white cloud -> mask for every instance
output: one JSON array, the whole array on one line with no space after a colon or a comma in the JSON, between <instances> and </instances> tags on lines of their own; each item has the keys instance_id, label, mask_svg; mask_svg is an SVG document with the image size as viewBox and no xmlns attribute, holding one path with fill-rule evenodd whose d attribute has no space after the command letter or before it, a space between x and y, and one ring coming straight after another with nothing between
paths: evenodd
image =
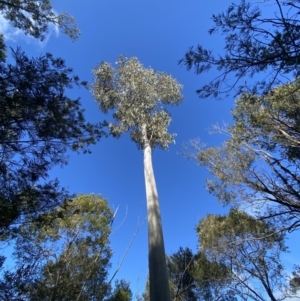
<instances>
[{"instance_id":1,"label":"white cloud","mask_svg":"<svg viewBox=\"0 0 300 301\"><path fill-rule=\"evenodd\" d=\"M52 24L49 24L48 31L45 35L45 40L41 41L29 35L27 35L21 30L12 26L9 21L5 19L3 15L0 12L0 31L3 35L5 39L5 40L14 42L15 43L19 41L24 41L28 44L35 44L43 48L46 46L51 36L59 37L59 31L58 27Z\"/></svg>"}]
</instances>

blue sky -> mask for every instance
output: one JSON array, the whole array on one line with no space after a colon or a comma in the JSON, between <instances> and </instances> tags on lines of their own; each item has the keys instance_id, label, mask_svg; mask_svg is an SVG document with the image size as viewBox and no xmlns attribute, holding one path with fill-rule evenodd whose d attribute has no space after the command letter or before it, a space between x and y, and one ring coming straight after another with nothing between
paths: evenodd
<instances>
[{"instance_id":1,"label":"blue sky","mask_svg":"<svg viewBox=\"0 0 300 301\"><path fill-rule=\"evenodd\" d=\"M176 63L184 54L188 47L200 43L218 52L222 52L222 37L218 35L211 37L207 32L212 25L211 15L223 11L232 1L222 0L193 0L185 1L177 0L151 1L129 0L77 0L71 1L61 0L52 2L56 12L66 11L74 16L82 34L76 42L52 29L45 43L41 43L25 36L1 22L2 31L6 25L5 32L8 38L7 43L13 47L19 45L33 57L48 52L58 57L62 57L80 78L92 83L93 79L91 69L102 61L115 62L117 57L122 54L128 57L135 56L147 67L170 74L183 85L184 102L178 107L171 110L173 119L169 131L177 133L176 144L170 146L169 151L154 150L153 163L161 206L166 252L169 254L178 250L180 246L197 250L197 237L194 226L208 213L221 213L227 211L205 189L205 180L209 175L205 168L201 168L178 155L183 143L199 136L203 142L213 145L220 143L222 137L210 136L207 130L212 124L231 121L230 111L233 107L235 101L230 98L223 101L207 100L199 100L195 91L203 83L214 77L216 73L208 73L201 77L187 71ZM143 171L143 155L130 140L127 135L117 140L112 138L102 140L92 148L92 155L87 155L71 153L68 167L52 169L51 177L58 177L62 185L68 187L72 193L91 193L100 194L109 200L109 204L114 208L119 208L114 225L115 230L111 237L111 244L114 252L112 274L120 262L138 226L146 219L146 207ZM139 294L143 292L147 274L147 226L145 222L141 227L116 278L130 280L134 294ZM99 110L89 91L82 88L69 91L74 98L80 97L88 121L97 122L107 118ZM285 261L294 264L298 260L295 252L289 254Z\"/></svg>"}]
</instances>

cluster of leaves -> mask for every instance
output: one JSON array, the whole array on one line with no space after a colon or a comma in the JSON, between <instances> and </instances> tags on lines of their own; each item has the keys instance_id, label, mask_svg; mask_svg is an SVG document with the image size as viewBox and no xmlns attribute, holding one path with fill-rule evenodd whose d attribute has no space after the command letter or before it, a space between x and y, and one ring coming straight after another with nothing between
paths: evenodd
<instances>
[{"instance_id":1,"label":"cluster of leaves","mask_svg":"<svg viewBox=\"0 0 300 301\"><path fill-rule=\"evenodd\" d=\"M182 99L181 91L182 87L178 82L169 75L159 72L157 72L150 68L144 68L137 58L133 57L128 59L120 55L116 63L118 68L114 69L109 63L103 62L93 70L95 77L95 81L91 88L92 93L100 108L104 113L113 112L113 118L115 122L108 123L110 131L116 138L125 132L129 131L132 139L136 143L139 148L143 149L146 139L150 144L151 148L160 147L158 148L166 149L170 143L174 141L174 136L168 133L167 128L171 120L170 115L164 107L167 105L178 105Z\"/></svg>"},{"instance_id":2,"label":"cluster of leaves","mask_svg":"<svg viewBox=\"0 0 300 301\"><path fill-rule=\"evenodd\" d=\"M293 271L292 276L290 280L290 286L293 293L296 294L299 292L300 288L300 266L296 266L296 268L294 272Z\"/></svg>"},{"instance_id":3,"label":"cluster of leaves","mask_svg":"<svg viewBox=\"0 0 300 301\"><path fill-rule=\"evenodd\" d=\"M130 287L130 283L125 280L122 280L118 281L118 279L115 283L115 287L112 293L112 296L107 300L110 301L131 301L133 297L132 291L131 291Z\"/></svg>"},{"instance_id":4,"label":"cluster of leaves","mask_svg":"<svg viewBox=\"0 0 300 301\"><path fill-rule=\"evenodd\" d=\"M300 211L300 204L299 191L300 187L299 176L299 139L300 135L299 120L299 81L272 89L267 95L260 96L245 94L236 102L236 106L233 112L234 122L232 126L224 128L216 127L217 131L229 134L230 139L224 142L222 146L200 149L197 155L197 159L200 165L207 166L216 180L207 180L207 186L209 191L217 196L218 200L225 204L241 205L245 208L250 206L252 211L258 218L273 220L278 229L291 231L299 229L300 223L299 215Z\"/></svg>"},{"instance_id":5,"label":"cluster of leaves","mask_svg":"<svg viewBox=\"0 0 300 301\"><path fill-rule=\"evenodd\" d=\"M109 246L109 238L113 218L113 214L108 206L107 201L99 196L89 195L79 195L73 199L67 200L51 212L39 215L35 221L25 221L19 229L15 244L14 258L16 270L3 271L3 278L1 282L1 300L103 300L110 294L110 286L106 279L110 265L110 260L112 252Z\"/></svg>"},{"instance_id":6,"label":"cluster of leaves","mask_svg":"<svg viewBox=\"0 0 300 301\"><path fill-rule=\"evenodd\" d=\"M275 229L267 223L257 220L244 212L232 209L227 216L215 215L209 215L201 220L197 228L201 250L206 255L209 260L225 265L230 271L230 281L226 281L225 285L233 294L243 300L263 301L267 298L274 301L278 300L278 294L281 292L280 301L292 295L285 281L284 267L281 263L280 257L281 253L287 250L284 244L284 238L282 234L274 234Z\"/></svg>"},{"instance_id":7,"label":"cluster of leaves","mask_svg":"<svg viewBox=\"0 0 300 301\"><path fill-rule=\"evenodd\" d=\"M221 301L229 300L233 301L236 300L234 294L229 290L227 290L225 285L230 279L230 271L226 265L208 260L204 253L199 251L197 254L193 254L189 248L180 248L179 251L173 254L167 258L167 264L170 280L171 295L173 300L199 300L199 299L207 301L216 300L223 300Z\"/></svg>"},{"instance_id":8,"label":"cluster of leaves","mask_svg":"<svg viewBox=\"0 0 300 301\"><path fill-rule=\"evenodd\" d=\"M178 251L167 257L167 265L171 295L171 299L175 301L194 301L201 300L210 301L214 300L227 301L236 301L237 299L231 290L227 289L226 284L231 281L231 271L226 265L209 260L204 253L200 252L194 254L191 249L180 247ZM143 295L143 301L150 301L149 288L149 282L147 282L145 291Z\"/></svg>"},{"instance_id":9,"label":"cluster of leaves","mask_svg":"<svg viewBox=\"0 0 300 301\"><path fill-rule=\"evenodd\" d=\"M46 179L51 168L56 165L63 165L67 163L67 158L65 154L68 149L88 151L88 145L95 143L103 134L101 124L92 125L86 122L78 99L73 100L65 95L65 91L75 85L82 85L77 76L72 75L72 69L65 66L65 62L59 58L55 58L50 54L36 58L29 59L22 50L18 49L12 53L15 64L0 62L0 177L0 233L3 235L8 227L22 216L46 210L57 204L66 196L64 190L60 190L57 181L41 182L41 179Z\"/></svg>"},{"instance_id":10,"label":"cluster of leaves","mask_svg":"<svg viewBox=\"0 0 300 301\"><path fill-rule=\"evenodd\" d=\"M6 52L3 35L0 35L0 178L0 235L1 239L7 238L13 224L20 221L24 216L34 215L49 210L64 200L67 196L66 190L60 188L57 180L47 182L48 171L55 165L61 165L66 164L67 158L65 154L68 149L88 151L88 145L97 141L103 134L101 124L93 125L86 122L78 99L72 100L64 94L67 89L84 84L80 82L78 77L73 75L72 69L67 67L61 58L55 58L50 54L35 58L30 58L18 48L12 51L12 60L15 64L6 62ZM74 22L73 18L64 13L57 15L53 10L50 0L33 1L25 0L8 0L0 2L0 13L14 26L34 37L43 40L50 24L54 25L74 39L78 37L79 31Z\"/></svg>"},{"instance_id":11,"label":"cluster of leaves","mask_svg":"<svg viewBox=\"0 0 300 301\"><path fill-rule=\"evenodd\" d=\"M50 0L41 0L37 1L23 0L5 0L0 2L0 10L2 15L15 27L21 29L24 33L39 39L44 40L50 24L54 25L62 32L68 35L74 40L78 38L80 31L77 27L74 21L74 18L66 13L56 14L53 9L52 4Z\"/></svg>"},{"instance_id":12,"label":"cluster of leaves","mask_svg":"<svg viewBox=\"0 0 300 301\"><path fill-rule=\"evenodd\" d=\"M290 77L298 78L300 74L300 51L299 47L300 37L299 31L300 25L299 15L300 9L300 5L298 0L268 0L264 1L259 5L255 2L248 2L241 0L240 4L232 3L225 12L211 16L215 26L209 30L209 34L220 33L224 36L225 42L224 48L225 52L224 55L216 55L211 51L199 44L196 48L191 47L180 61L180 63L185 65L188 69L195 69L196 74L201 74L215 67L220 75L212 81L198 89L197 92L200 97L218 97L222 94L228 95L232 90L238 95L247 91L253 93L265 93L273 87L283 83ZM254 75L256 78L254 83L239 84L243 78L251 79ZM257 80L257 75L263 73L262 80ZM230 75L234 75L235 79L231 80ZM270 7L272 11L270 14Z\"/></svg>"}]
</instances>

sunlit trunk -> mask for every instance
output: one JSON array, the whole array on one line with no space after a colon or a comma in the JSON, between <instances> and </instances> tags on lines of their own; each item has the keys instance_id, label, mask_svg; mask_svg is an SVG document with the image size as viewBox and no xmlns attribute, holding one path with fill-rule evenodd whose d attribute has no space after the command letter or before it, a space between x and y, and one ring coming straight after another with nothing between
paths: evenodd
<instances>
[{"instance_id":1,"label":"sunlit trunk","mask_svg":"<svg viewBox=\"0 0 300 301\"><path fill-rule=\"evenodd\" d=\"M160 211L156 186L152 163L152 159L151 148L147 139L145 137L144 142L144 168L148 216L148 236L149 258L149 269L150 291L150 301L171 301L166 263L164 244Z\"/></svg>"}]
</instances>

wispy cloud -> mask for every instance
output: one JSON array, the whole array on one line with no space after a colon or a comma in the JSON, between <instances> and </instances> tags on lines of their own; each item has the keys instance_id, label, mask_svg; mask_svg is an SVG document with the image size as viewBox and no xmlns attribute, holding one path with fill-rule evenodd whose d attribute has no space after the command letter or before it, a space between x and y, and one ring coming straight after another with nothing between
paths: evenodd
<instances>
[{"instance_id":1,"label":"wispy cloud","mask_svg":"<svg viewBox=\"0 0 300 301\"><path fill-rule=\"evenodd\" d=\"M42 48L46 46L49 41L50 37L54 36L57 37L59 36L59 31L58 27L52 24L49 24L48 31L45 36L45 40L41 41L29 35L27 35L21 30L12 26L9 21L5 19L3 15L0 12L0 31L3 35L5 39L5 40L14 42L15 43L19 41L24 41L28 44L35 44Z\"/></svg>"}]
</instances>

